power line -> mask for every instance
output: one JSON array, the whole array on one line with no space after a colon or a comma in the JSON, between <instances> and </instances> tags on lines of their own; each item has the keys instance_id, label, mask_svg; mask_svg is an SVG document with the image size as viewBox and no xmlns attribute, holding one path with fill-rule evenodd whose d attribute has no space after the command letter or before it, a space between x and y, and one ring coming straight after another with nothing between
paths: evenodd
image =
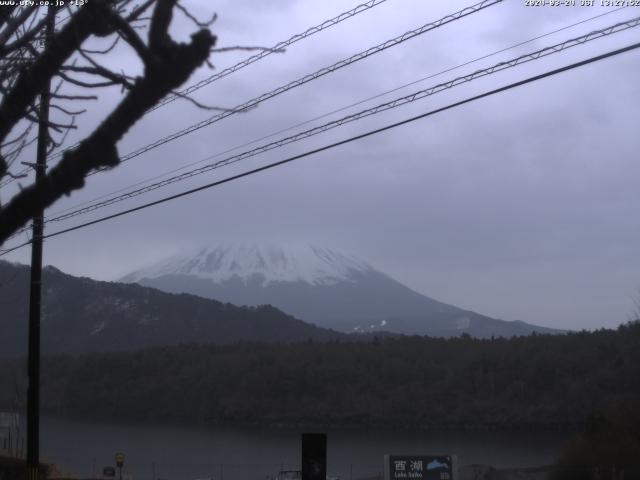
<instances>
[{"instance_id":1,"label":"power line","mask_svg":"<svg viewBox=\"0 0 640 480\"><path fill-rule=\"evenodd\" d=\"M625 6L602 13L532 38L484 55L419 79L394 88L312 118L250 141L240 144L199 160L154 176L108 193L55 212L51 216L57 216L63 213L108 197L146 183L166 176L231 152L267 139L332 115L400 90L410 86L458 69L504 52L513 49L594 20L611 14L629 7Z\"/></svg>"},{"instance_id":2,"label":"power line","mask_svg":"<svg viewBox=\"0 0 640 480\"><path fill-rule=\"evenodd\" d=\"M304 76L287 84L265 93L246 102L186 128L158 140L121 157L120 162L121 164L162 145L175 140L237 113L244 112L255 107L265 101L292 89L296 88L320 77L338 70L377 53L402 43L422 34L499 3L504 0L484 0L478 3L446 16L434 22L429 23L361 52L315 72ZM106 169L97 169L86 176L91 176ZM64 151L57 154L62 155Z\"/></svg>"},{"instance_id":3,"label":"power line","mask_svg":"<svg viewBox=\"0 0 640 480\"><path fill-rule=\"evenodd\" d=\"M198 187L113 214L46 235L45 238L54 237L138 211L236 180L298 160L342 145L387 131L442 112L500 93L568 71L627 52L640 48L640 42L552 70L471 97L386 126L382 127L318 148L260 167ZM1 256L29 244L29 241L15 247L2 251Z\"/></svg>"},{"instance_id":4,"label":"power line","mask_svg":"<svg viewBox=\"0 0 640 480\"><path fill-rule=\"evenodd\" d=\"M182 96L187 95L203 87L237 71L299 41L307 38L317 33L340 23L356 15L383 3L388 0L370 0L336 16L319 24L309 28L303 32L295 35L286 40L279 42L271 48L261 51L234 65L225 69L220 72L198 82L175 95L168 96L153 107L148 110L147 113L167 104ZM60 157L64 152L64 150L53 155L52 158ZM68 148L76 148L77 144Z\"/></svg>"},{"instance_id":5,"label":"power line","mask_svg":"<svg viewBox=\"0 0 640 480\"><path fill-rule=\"evenodd\" d=\"M221 167L311 136L362 118L421 99L457 85L509 68L516 66L571 47L637 26L640 22L640 16L638 18L616 24L612 26L536 51L476 72L470 75L462 76L401 98L371 108L343 118L254 149L211 164L127 193L47 220L48 222L65 220L81 214L90 212L134 197ZM19 230L14 235L19 234L23 230Z\"/></svg>"},{"instance_id":6,"label":"power line","mask_svg":"<svg viewBox=\"0 0 640 480\"><path fill-rule=\"evenodd\" d=\"M461 76L454 79L374 107L362 111L294 135L227 158L217 162L190 171L101 202L47 219L46 223L64 220L105 207L192 177L239 161L323 132L377 113L401 106L484 76L534 60L593 40L638 26L640 22L640 17L610 26L560 43L495 65L475 72L469 75ZM26 227L15 233L12 237L22 232ZM204 159L216 158L217 154Z\"/></svg>"},{"instance_id":7,"label":"power line","mask_svg":"<svg viewBox=\"0 0 640 480\"><path fill-rule=\"evenodd\" d=\"M310 27L303 32L294 35L286 40L278 42L272 47L261 51L232 66L225 69L179 92L179 95L172 95L165 98L153 107L147 111L147 113L155 110L185 95L189 94L260 60L291 45L329 28L355 16L361 13L369 10L387 1L388 0L370 0L340 14L317 25ZM78 143L50 156L50 160L60 157L67 150L77 147L79 143ZM1 188L16 180L10 176L8 180L4 183L0 183ZM56 23L59 24L71 17L73 15L69 15ZM30 171L28 169L17 174L19 176Z\"/></svg>"},{"instance_id":8,"label":"power line","mask_svg":"<svg viewBox=\"0 0 640 480\"><path fill-rule=\"evenodd\" d=\"M196 131L237 113L244 112L255 107L265 101L323 76L329 74L363 59L409 40L420 35L499 3L504 0L484 0L476 4L446 16L436 21L428 23L413 30L408 31L399 36L377 45L310 74L304 76L268 92L262 94L235 107L219 113L211 117L172 134L163 137L150 144L140 148L121 157L120 162L121 164L160 146ZM92 171L88 176L95 174L106 169L100 169Z\"/></svg>"},{"instance_id":9,"label":"power line","mask_svg":"<svg viewBox=\"0 0 640 480\"><path fill-rule=\"evenodd\" d=\"M301 33L293 35L289 39L279 42L269 49L260 52L199 82L181 91L179 95L168 96L148 111L152 111L165 105L185 95L190 94L201 88L260 60L273 53L324 30L340 23L362 12L369 10L387 0L371 0L334 17L308 29Z\"/></svg>"},{"instance_id":10,"label":"power line","mask_svg":"<svg viewBox=\"0 0 640 480\"><path fill-rule=\"evenodd\" d=\"M358 120L417 101L462 84L556 53L616 33L640 26L640 17L628 21L619 23L555 45L541 49L466 75L457 77L453 79L393 100L298 133L198 168L111 198L58 216L47 219L47 223L61 221L117 203L169 185L254 156L310 137Z\"/></svg>"}]
</instances>

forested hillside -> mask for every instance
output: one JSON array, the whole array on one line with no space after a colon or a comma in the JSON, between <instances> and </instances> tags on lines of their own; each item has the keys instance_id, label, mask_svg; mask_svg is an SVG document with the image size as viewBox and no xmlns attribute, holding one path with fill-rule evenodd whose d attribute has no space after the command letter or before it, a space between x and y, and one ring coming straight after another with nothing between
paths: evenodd
<instances>
[{"instance_id":1,"label":"forested hillside","mask_svg":"<svg viewBox=\"0 0 640 480\"><path fill-rule=\"evenodd\" d=\"M42 348L45 353L78 353L135 350L146 347L194 342L222 344L229 344L244 340L271 342L290 342L311 339L319 341L345 337L347 335L308 324L270 306L242 307L185 294L170 294L142 286L99 281L68 275L52 267L45 267L43 271L42 326ZM0 357L25 354L27 345L29 270L27 266L0 261Z\"/></svg>"},{"instance_id":2,"label":"forested hillside","mask_svg":"<svg viewBox=\"0 0 640 480\"><path fill-rule=\"evenodd\" d=\"M397 428L580 428L595 412L625 418L626 423L640 420L640 325L637 321L614 330L576 333L559 336L534 336L509 339L480 340L467 337L447 340L422 337L405 337L362 343L306 343L279 345L246 343L233 346L188 345L147 349L139 352L48 357L43 363L43 411L61 416L160 422L305 425L374 426ZM0 363L0 385L10 385L16 368L24 369L24 360L6 360ZM1 401L10 403L10 389L4 389Z\"/></svg>"}]
</instances>

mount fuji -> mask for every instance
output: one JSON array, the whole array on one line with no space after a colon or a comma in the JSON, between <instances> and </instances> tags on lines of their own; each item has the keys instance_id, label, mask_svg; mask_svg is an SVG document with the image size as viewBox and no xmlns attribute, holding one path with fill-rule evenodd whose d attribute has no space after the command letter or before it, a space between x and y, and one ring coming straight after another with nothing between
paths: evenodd
<instances>
[{"instance_id":1,"label":"mount fuji","mask_svg":"<svg viewBox=\"0 0 640 480\"><path fill-rule=\"evenodd\" d=\"M206 248L169 258L149 267L134 272L122 278L120 282L137 283L171 293L188 293L238 305L256 306L270 304L298 318L324 328L329 328L344 332L386 332L444 337L458 336L464 333L481 338L496 336L507 337L535 333L560 333L560 331L516 321L503 321L437 301L414 291L355 256L326 248L303 244L279 245L229 243Z\"/></svg>"}]
</instances>

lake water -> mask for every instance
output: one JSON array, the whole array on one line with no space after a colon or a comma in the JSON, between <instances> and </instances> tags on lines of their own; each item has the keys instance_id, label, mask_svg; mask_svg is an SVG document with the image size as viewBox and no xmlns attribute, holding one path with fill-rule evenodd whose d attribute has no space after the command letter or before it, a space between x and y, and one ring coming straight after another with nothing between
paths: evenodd
<instances>
[{"instance_id":1,"label":"lake water","mask_svg":"<svg viewBox=\"0 0 640 480\"><path fill-rule=\"evenodd\" d=\"M55 463L63 472L82 477L101 476L104 466L114 466L114 454L122 451L126 456L123 472L137 480L162 480L210 478L217 480L251 479L264 480L282 469L300 469L300 430L278 430L235 428L209 428L95 423L43 418L41 422L41 457L43 461ZM476 464L489 464L499 467L520 467L544 465L552 462L570 437L565 434L474 432L415 433L367 431L327 431L327 469L330 476L338 476L343 480L356 479L382 472L384 454L458 454L459 465Z\"/></svg>"}]
</instances>

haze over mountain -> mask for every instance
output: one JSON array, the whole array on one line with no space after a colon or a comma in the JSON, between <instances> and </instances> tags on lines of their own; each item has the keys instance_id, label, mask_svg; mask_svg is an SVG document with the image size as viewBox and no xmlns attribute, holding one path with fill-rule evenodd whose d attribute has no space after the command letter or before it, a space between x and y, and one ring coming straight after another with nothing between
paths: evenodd
<instances>
[{"instance_id":1,"label":"haze over mountain","mask_svg":"<svg viewBox=\"0 0 640 480\"><path fill-rule=\"evenodd\" d=\"M346 339L347 335L319 328L296 319L270 306L252 307L240 307L186 294L175 295L136 285L97 281L68 275L49 265L43 269L42 309L41 326L42 348L45 353L76 353L137 350L144 347L177 345L182 343L227 344L243 341L282 342L320 341ZM0 261L0 356L20 355L26 353L29 297L29 266Z\"/></svg>"},{"instance_id":2,"label":"haze over mountain","mask_svg":"<svg viewBox=\"0 0 640 480\"><path fill-rule=\"evenodd\" d=\"M156 264L123 277L120 281L137 283L173 293L189 293L239 305L254 305L271 304L296 317L325 328L330 328L345 332L367 332L376 331L449 337L467 333L476 337L527 335L533 332L552 333L559 331L522 322L499 320L435 300L410 289L356 256L317 246L304 244L275 245L265 244L228 243L205 248L163 260Z\"/></svg>"}]
</instances>

